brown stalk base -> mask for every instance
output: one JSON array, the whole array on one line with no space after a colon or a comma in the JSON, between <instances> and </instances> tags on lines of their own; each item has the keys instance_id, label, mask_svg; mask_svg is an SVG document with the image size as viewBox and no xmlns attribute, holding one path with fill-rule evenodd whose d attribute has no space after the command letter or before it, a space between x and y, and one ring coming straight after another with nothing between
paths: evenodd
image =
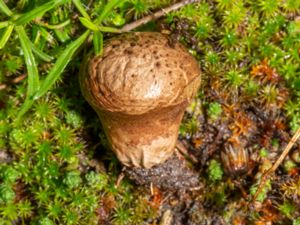
<instances>
[{"instance_id":1,"label":"brown stalk base","mask_svg":"<svg viewBox=\"0 0 300 225\"><path fill-rule=\"evenodd\" d=\"M127 176L132 180L139 185L150 186L151 184L163 190L175 191L178 190L191 189L195 188L199 185L199 181L198 176L196 173L186 166L184 161L178 158L175 153L173 156L163 163L155 166L149 169L141 168L133 168L125 167L124 171Z\"/></svg>"}]
</instances>

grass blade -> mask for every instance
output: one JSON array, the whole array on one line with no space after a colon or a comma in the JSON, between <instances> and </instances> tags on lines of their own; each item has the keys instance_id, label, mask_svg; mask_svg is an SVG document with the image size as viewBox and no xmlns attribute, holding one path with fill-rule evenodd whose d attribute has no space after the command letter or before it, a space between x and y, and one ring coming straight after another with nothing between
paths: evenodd
<instances>
[{"instance_id":1,"label":"grass blade","mask_svg":"<svg viewBox=\"0 0 300 225\"><path fill-rule=\"evenodd\" d=\"M15 26L11 25L7 27L6 27L3 34L2 35L1 39L0 40L0 49L2 49L6 44L8 40L11 35L12 31L13 31L14 27Z\"/></svg>"},{"instance_id":2,"label":"grass blade","mask_svg":"<svg viewBox=\"0 0 300 225\"><path fill-rule=\"evenodd\" d=\"M28 76L28 80L27 95L24 103L17 117L17 121L28 111L33 103L33 95L38 91L39 87L39 75L37 67L34 56L32 52L32 49L31 42L28 37L26 33L24 28L21 26L17 26L16 28L24 55L25 62L27 69Z\"/></svg>"},{"instance_id":3,"label":"grass blade","mask_svg":"<svg viewBox=\"0 0 300 225\"><path fill-rule=\"evenodd\" d=\"M34 102L33 98L32 98L28 96L27 95L24 103L23 103L21 108L19 112L15 121L17 124L21 121L20 120L23 116L32 106Z\"/></svg>"},{"instance_id":4,"label":"grass blade","mask_svg":"<svg viewBox=\"0 0 300 225\"><path fill-rule=\"evenodd\" d=\"M9 21L2 21L4 22L0 22L0 29L6 27L10 24Z\"/></svg>"},{"instance_id":5,"label":"grass blade","mask_svg":"<svg viewBox=\"0 0 300 225\"><path fill-rule=\"evenodd\" d=\"M61 75L64 70L72 58L77 49L81 46L89 35L91 31L86 31L86 32L73 42L69 44L59 57L47 76L46 78L43 82L38 92L35 94L34 99L36 99L42 96L48 91Z\"/></svg>"},{"instance_id":6,"label":"grass blade","mask_svg":"<svg viewBox=\"0 0 300 225\"><path fill-rule=\"evenodd\" d=\"M120 33L121 31L120 30L116 28L103 26L99 26L98 29L103 32L116 33Z\"/></svg>"},{"instance_id":7,"label":"grass blade","mask_svg":"<svg viewBox=\"0 0 300 225\"><path fill-rule=\"evenodd\" d=\"M32 50L38 57L46 62L51 62L54 58L51 56L45 53L38 48L31 42L30 42Z\"/></svg>"},{"instance_id":8,"label":"grass blade","mask_svg":"<svg viewBox=\"0 0 300 225\"><path fill-rule=\"evenodd\" d=\"M110 0L105 6L103 10L96 20L95 21L96 24L100 24L103 20L113 9L119 5L120 5L124 2L128 0Z\"/></svg>"},{"instance_id":9,"label":"grass blade","mask_svg":"<svg viewBox=\"0 0 300 225\"><path fill-rule=\"evenodd\" d=\"M48 11L66 2L64 1L66 0L53 0L40 6L26 13L21 15L20 17L15 20L15 24L17 25L21 25L29 22L36 18L41 16Z\"/></svg>"},{"instance_id":10,"label":"grass blade","mask_svg":"<svg viewBox=\"0 0 300 225\"><path fill-rule=\"evenodd\" d=\"M82 16L89 20L90 20L90 18L88 14L82 5L80 1L81 0L72 0L72 1L79 12L80 12Z\"/></svg>"},{"instance_id":11,"label":"grass blade","mask_svg":"<svg viewBox=\"0 0 300 225\"><path fill-rule=\"evenodd\" d=\"M102 55L103 49L103 35L102 33L98 31L99 32L94 32L93 37L93 42L95 55Z\"/></svg>"},{"instance_id":12,"label":"grass blade","mask_svg":"<svg viewBox=\"0 0 300 225\"><path fill-rule=\"evenodd\" d=\"M45 28L41 27L40 26L39 30L42 37L48 42L52 45L55 43L55 39Z\"/></svg>"},{"instance_id":13,"label":"grass blade","mask_svg":"<svg viewBox=\"0 0 300 225\"><path fill-rule=\"evenodd\" d=\"M53 29L53 30L57 29L61 29L70 24L71 22L70 18L69 20L68 18L67 20L59 24L43 24L43 26L49 29Z\"/></svg>"},{"instance_id":14,"label":"grass blade","mask_svg":"<svg viewBox=\"0 0 300 225\"><path fill-rule=\"evenodd\" d=\"M83 17L79 17L79 19L83 26L84 26L89 29L93 31L99 31L99 27L92 22L92 21L88 19Z\"/></svg>"},{"instance_id":15,"label":"grass blade","mask_svg":"<svg viewBox=\"0 0 300 225\"><path fill-rule=\"evenodd\" d=\"M113 27L99 26L95 24L90 20L83 17L79 17L80 22L87 28L93 31L98 31L114 33L120 33L120 30Z\"/></svg>"},{"instance_id":16,"label":"grass blade","mask_svg":"<svg viewBox=\"0 0 300 225\"><path fill-rule=\"evenodd\" d=\"M13 13L12 12L7 6L4 2L3 0L0 0L0 10L5 14L8 16L12 16Z\"/></svg>"},{"instance_id":17,"label":"grass blade","mask_svg":"<svg viewBox=\"0 0 300 225\"><path fill-rule=\"evenodd\" d=\"M71 39L68 34L66 30L60 29L54 29L54 32L60 42L65 43L65 42L70 40ZM53 14L51 16L51 22L52 24L56 24L59 23L59 20L57 15Z\"/></svg>"},{"instance_id":18,"label":"grass blade","mask_svg":"<svg viewBox=\"0 0 300 225\"><path fill-rule=\"evenodd\" d=\"M24 55L26 65L28 74L28 91L29 95L32 95L38 90L39 86L39 76L37 67L34 56L32 52L32 49L31 42L28 37L26 33L24 28L21 26L17 26L16 29L17 33L18 33Z\"/></svg>"},{"instance_id":19,"label":"grass blade","mask_svg":"<svg viewBox=\"0 0 300 225\"><path fill-rule=\"evenodd\" d=\"M54 32L58 39L61 43L64 43L70 40L71 39L67 32L56 29L55 28Z\"/></svg>"}]
</instances>

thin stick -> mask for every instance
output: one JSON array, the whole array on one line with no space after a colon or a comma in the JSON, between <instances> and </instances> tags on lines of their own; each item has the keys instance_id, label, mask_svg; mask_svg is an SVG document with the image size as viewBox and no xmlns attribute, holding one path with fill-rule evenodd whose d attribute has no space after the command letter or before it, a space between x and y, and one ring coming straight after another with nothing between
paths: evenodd
<instances>
[{"instance_id":1,"label":"thin stick","mask_svg":"<svg viewBox=\"0 0 300 225\"><path fill-rule=\"evenodd\" d=\"M16 84L20 82L26 78L27 76L27 74L23 74L15 78L11 81L11 83Z\"/></svg>"},{"instance_id":2,"label":"thin stick","mask_svg":"<svg viewBox=\"0 0 300 225\"><path fill-rule=\"evenodd\" d=\"M27 76L27 74L23 74L13 79L5 84L6 83L0 83L0 91L4 90L11 84L16 84L20 82L26 78Z\"/></svg>"},{"instance_id":3,"label":"thin stick","mask_svg":"<svg viewBox=\"0 0 300 225\"><path fill-rule=\"evenodd\" d=\"M6 84L0 84L0 91L4 90L8 87L7 86Z\"/></svg>"},{"instance_id":4,"label":"thin stick","mask_svg":"<svg viewBox=\"0 0 300 225\"><path fill-rule=\"evenodd\" d=\"M178 140L177 139L176 146L176 147L181 154L192 161L194 163L198 163L198 161L196 157L188 153L188 151L183 144L183 143Z\"/></svg>"},{"instance_id":5,"label":"thin stick","mask_svg":"<svg viewBox=\"0 0 300 225\"><path fill-rule=\"evenodd\" d=\"M140 19L126 25L120 29L120 31L121 33L126 32L128 32L136 28L149 22L153 20L155 20L163 16L172 11L174 11L186 5L193 3L200 2L200 0L185 0L160 10L150 15L144 17Z\"/></svg>"},{"instance_id":6,"label":"thin stick","mask_svg":"<svg viewBox=\"0 0 300 225\"><path fill-rule=\"evenodd\" d=\"M253 198L253 203L262 190L268 178L272 173L276 171L276 170L285 158L293 146L299 138L300 136L300 128L299 128L286 147L280 156L270 169L265 172L262 177L261 181L257 190Z\"/></svg>"},{"instance_id":7,"label":"thin stick","mask_svg":"<svg viewBox=\"0 0 300 225\"><path fill-rule=\"evenodd\" d=\"M120 175L119 173L119 175L116 182L116 187L119 187L121 183L122 180L124 179L125 175L122 171Z\"/></svg>"}]
</instances>

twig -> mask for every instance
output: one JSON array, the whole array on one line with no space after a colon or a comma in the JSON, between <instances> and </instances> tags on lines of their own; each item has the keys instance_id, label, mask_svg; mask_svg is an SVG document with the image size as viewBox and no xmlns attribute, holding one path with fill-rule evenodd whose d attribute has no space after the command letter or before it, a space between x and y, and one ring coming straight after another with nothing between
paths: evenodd
<instances>
[{"instance_id":1,"label":"twig","mask_svg":"<svg viewBox=\"0 0 300 225\"><path fill-rule=\"evenodd\" d=\"M121 33L126 32L128 32L136 28L149 22L153 20L155 20L163 16L172 11L174 11L186 5L198 2L200 2L200 0L185 0L160 10L150 15L144 17L140 19L126 25L120 29L120 31Z\"/></svg>"},{"instance_id":2,"label":"twig","mask_svg":"<svg viewBox=\"0 0 300 225\"><path fill-rule=\"evenodd\" d=\"M16 84L20 82L26 78L27 76L27 74L23 74L15 78L11 81L11 83Z\"/></svg>"},{"instance_id":3,"label":"twig","mask_svg":"<svg viewBox=\"0 0 300 225\"><path fill-rule=\"evenodd\" d=\"M193 163L198 163L198 161L196 157L188 153L188 151L184 145L183 144L183 143L178 140L177 139L176 146L177 150L186 158L190 159Z\"/></svg>"},{"instance_id":4,"label":"twig","mask_svg":"<svg viewBox=\"0 0 300 225\"><path fill-rule=\"evenodd\" d=\"M27 76L27 74L23 74L19 76L6 83L0 83L0 91L4 90L11 84L16 84L20 82L26 78Z\"/></svg>"},{"instance_id":5,"label":"twig","mask_svg":"<svg viewBox=\"0 0 300 225\"><path fill-rule=\"evenodd\" d=\"M152 181L150 184L150 190L152 197L154 194L154 189Z\"/></svg>"},{"instance_id":6,"label":"twig","mask_svg":"<svg viewBox=\"0 0 300 225\"><path fill-rule=\"evenodd\" d=\"M117 179L116 184L115 186L118 187L120 186L122 180L124 179L125 175L122 171L121 174L120 173Z\"/></svg>"},{"instance_id":7,"label":"twig","mask_svg":"<svg viewBox=\"0 0 300 225\"><path fill-rule=\"evenodd\" d=\"M257 190L254 196L252 201L254 202L262 190L268 178L272 173L276 171L276 170L285 158L293 146L299 138L300 136L300 127L296 132L295 134L289 142L280 156L270 169L265 172L262 177L261 181Z\"/></svg>"},{"instance_id":8,"label":"twig","mask_svg":"<svg viewBox=\"0 0 300 225\"><path fill-rule=\"evenodd\" d=\"M6 84L0 84L0 91L4 90L8 87L7 86Z\"/></svg>"}]
</instances>

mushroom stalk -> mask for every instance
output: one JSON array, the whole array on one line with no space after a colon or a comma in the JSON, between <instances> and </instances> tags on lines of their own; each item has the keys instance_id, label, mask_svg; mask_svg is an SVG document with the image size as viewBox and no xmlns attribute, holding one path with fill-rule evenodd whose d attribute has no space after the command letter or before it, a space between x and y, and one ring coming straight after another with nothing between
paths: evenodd
<instances>
[{"instance_id":1,"label":"mushroom stalk","mask_svg":"<svg viewBox=\"0 0 300 225\"><path fill-rule=\"evenodd\" d=\"M167 36L153 32L137 32L124 34L108 41L105 45L103 56L88 57L88 63L80 75L80 82L83 95L97 113L100 119L111 148L116 154L118 158L124 165L129 166L149 168L166 160L173 154L177 138L179 126L185 109L191 98L195 95L200 84L200 70L197 62L180 43L172 43Z\"/></svg>"}]
</instances>

